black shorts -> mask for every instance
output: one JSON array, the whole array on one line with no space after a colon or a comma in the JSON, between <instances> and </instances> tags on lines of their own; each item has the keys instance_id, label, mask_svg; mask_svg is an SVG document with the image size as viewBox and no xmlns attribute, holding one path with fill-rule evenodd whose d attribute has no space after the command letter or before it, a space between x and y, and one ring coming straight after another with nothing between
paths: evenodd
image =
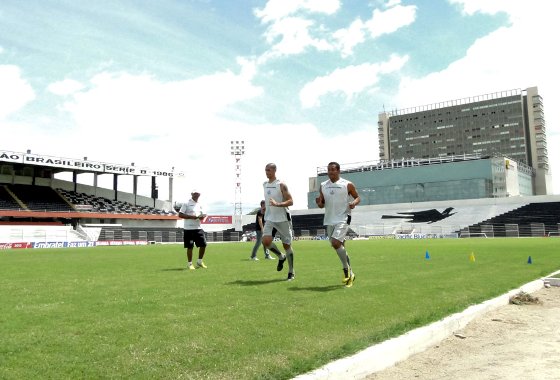
<instances>
[{"instance_id":1,"label":"black shorts","mask_svg":"<svg viewBox=\"0 0 560 380\"><path fill-rule=\"evenodd\" d=\"M207 244L204 231L201 229L196 230L184 230L184 248L193 248L195 244L199 248L208 246Z\"/></svg>"}]
</instances>

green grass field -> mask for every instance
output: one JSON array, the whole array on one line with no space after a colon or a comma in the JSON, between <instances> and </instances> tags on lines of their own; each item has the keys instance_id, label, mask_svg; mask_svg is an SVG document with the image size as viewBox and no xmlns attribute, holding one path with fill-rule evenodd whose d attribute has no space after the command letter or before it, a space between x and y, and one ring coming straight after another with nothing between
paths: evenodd
<instances>
[{"instance_id":1,"label":"green grass field","mask_svg":"<svg viewBox=\"0 0 560 380\"><path fill-rule=\"evenodd\" d=\"M205 260L208 270L186 271L186 254L180 245L0 251L0 379L53 378L288 379L377 343L504 293L560 269L560 238L513 239L456 239L349 241L347 246L357 278L353 288L343 287L341 265L336 254L326 241L298 241L294 243L296 280L286 283L287 267L281 274L276 271L277 261L264 260L259 250L259 262L248 261L252 243L209 244ZM476 261L468 260L472 252Z\"/></svg>"}]
</instances>

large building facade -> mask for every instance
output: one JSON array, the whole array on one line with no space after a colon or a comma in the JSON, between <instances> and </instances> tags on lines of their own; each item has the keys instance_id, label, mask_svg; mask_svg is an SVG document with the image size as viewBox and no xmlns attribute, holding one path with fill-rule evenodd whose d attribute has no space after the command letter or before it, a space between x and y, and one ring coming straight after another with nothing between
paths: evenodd
<instances>
[{"instance_id":1,"label":"large building facade","mask_svg":"<svg viewBox=\"0 0 560 380\"><path fill-rule=\"evenodd\" d=\"M542 99L536 86L523 90L512 90L393 111L380 113L378 121L379 153L381 161L420 159L467 155L494 156L505 156L534 169L533 195L546 195L552 192L546 140L546 130Z\"/></svg>"},{"instance_id":2,"label":"large building facade","mask_svg":"<svg viewBox=\"0 0 560 380\"><path fill-rule=\"evenodd\" d=\"M379 114L378 129L380 158L379 162L348 165L340 163L343 176L353 182L361 196L363 205L376 205L415 202L428 202L449 200L514 197L521 196L548 195L552 193L551 178L548 160L543 102L535 86L524 90L513 90L399 110ZM309 178L308 208L316 208L314 199L318 194L320 183L328 178L326 168L318 168L316 177Z\"/></svg>"}]
</instances>

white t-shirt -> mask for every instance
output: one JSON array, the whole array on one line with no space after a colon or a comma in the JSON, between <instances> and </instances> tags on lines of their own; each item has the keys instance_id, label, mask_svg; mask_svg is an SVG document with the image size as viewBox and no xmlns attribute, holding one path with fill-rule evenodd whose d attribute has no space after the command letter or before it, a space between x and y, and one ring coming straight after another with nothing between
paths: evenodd
<instances>
[{"instance_id":1,"label":"white t-shirt","mask_svg":"<svg viewBox=\"0 0 560 380\"><path fill-rule=\"evenodd\" d=\"M321 188L325 201L324 225L334 225L340 223L346 223L349 215L351 214L351 210L349 204L353 199L348 193L348 187L349 181L341 178L336 182L334 184L330 179L321 183Z\"/></svg>"},{"instance_id":2,"label":"white t-shirt","mask_svg":"<svg viewBox=\"0 0 560 380\"><path fill-rule=\"evenodd\" d=\"M201 203L195 202L192 198L188 202L183 204L180 209L180 213L182 213L191 216L198 216L204 213ZM184 219L184 229L189 230L194 230L201 229L201 219Z\"/></svg>"}]
</instances>

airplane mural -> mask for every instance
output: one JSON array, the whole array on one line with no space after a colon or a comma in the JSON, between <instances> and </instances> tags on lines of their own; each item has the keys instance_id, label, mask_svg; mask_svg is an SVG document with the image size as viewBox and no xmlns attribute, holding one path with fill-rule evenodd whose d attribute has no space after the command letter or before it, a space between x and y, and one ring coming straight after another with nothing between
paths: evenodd
<instances>
[{"instance_id":1,"label":"airplane mural","mask_svg":"<svg viewBox=\"0 0 560 380\"><path fill-rule=\"evenodd\" d=\"M421 211L396 213L400 215L382 215L381 219L407 219L406 222L417 223L426 223L430 224L444 219L450 216L455 214L455 212L451 213L454 208L452 207L447 207L442 213L436 209L425 210Z\"/></svg>"}]
</instances>

